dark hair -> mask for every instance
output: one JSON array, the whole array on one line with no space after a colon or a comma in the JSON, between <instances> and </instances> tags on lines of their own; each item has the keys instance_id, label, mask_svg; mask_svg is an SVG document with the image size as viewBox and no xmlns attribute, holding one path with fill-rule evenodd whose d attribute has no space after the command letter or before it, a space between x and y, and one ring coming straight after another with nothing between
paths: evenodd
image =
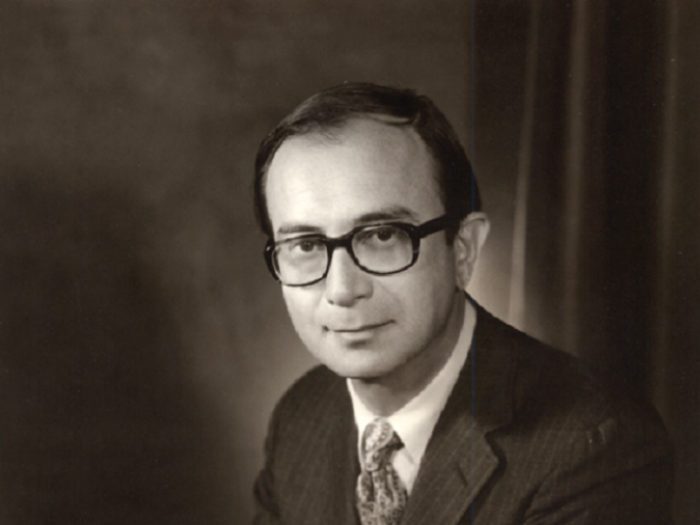
<instances>
[{"instance_id":1,"label":"dark hair","mask_svg":"<svg viewBox=\"0 0 700 525\"><path fill-rule=\"evenodd\" d=\"M454 218L454 225L448 229L448 241L452 240L457 230L459 221L473 211L479 211L481 207L479 191L471 165L455 132L446 118L428 97L420 95L409 89L384 86L368 83L346 83L325 90L308 98L287 115L261 143L255 160L254 201L255 211L260 227L272 239L273 234L266 203L265 188L266 174L276 152L283 142L290 137L325 132L342 127L350 119L360 117L391 117L391 121L382 119L387 125L412 127L424 142L439 167L437 175L441 198L447 215Z\"/></svg>"}]
</instances>

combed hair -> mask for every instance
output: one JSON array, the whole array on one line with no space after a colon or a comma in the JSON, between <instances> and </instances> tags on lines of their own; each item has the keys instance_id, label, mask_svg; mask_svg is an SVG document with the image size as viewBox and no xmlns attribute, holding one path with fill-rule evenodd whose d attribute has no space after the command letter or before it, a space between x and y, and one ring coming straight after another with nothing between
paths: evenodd
<instances>
[{"instance_id":1,"label":"combed hair","mask_svg":"<svg viewBox=\"0 0 700 525\"><path fill-rule=\"evenodd\" d=\"M386 86L369 83L345 83L317 93L304 101L282 120L260 144L255 161L254 203L257 220L264 233L272 239L273 233L268 213L265 193L266 175L275 153L284 141L293 136L327 133L339 129L351 119L379 117L387 125L412 128L423 140L438 167L436 175L442 201L447 215L454 218L454 224L447 232L449 242L453 239L459 226L459 222L470 213L481 209L481 201L476 179L469 161L455 131L443 114L428 97L421 95L410 89Z\"/></svg>"}]
</instances>

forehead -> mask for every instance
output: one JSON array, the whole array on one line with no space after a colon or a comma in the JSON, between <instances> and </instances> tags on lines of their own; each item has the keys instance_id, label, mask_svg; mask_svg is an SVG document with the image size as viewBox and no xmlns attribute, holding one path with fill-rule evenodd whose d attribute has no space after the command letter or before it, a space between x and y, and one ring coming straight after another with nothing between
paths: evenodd
<instances>
[{"instance_id":1,"label":"forehead","mask_svg":"<svg viewBox=\"0 0 700 525\"><path fill-rule=\"evenodd\" d=\"M435 162L421 138L411 127L393 126L374 119L363 118L352 120L331 134L314 134L292 137L280 146L269 167L266 185L268 211L274 232L289 224L304 224L323 230L344 230L361 221L363 216L388 212L422 221L439 216L443 210L437 183Z\"/></svg>"}]
</instances>

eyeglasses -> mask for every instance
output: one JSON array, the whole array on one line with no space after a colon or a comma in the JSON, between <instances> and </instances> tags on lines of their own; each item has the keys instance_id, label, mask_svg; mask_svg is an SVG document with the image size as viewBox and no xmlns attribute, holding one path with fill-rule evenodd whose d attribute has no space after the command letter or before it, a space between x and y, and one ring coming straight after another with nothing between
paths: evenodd
<instances>
[{"instance_id":1,"label":"eyeglasses","mask_svg":"<svg viewBox=\"0 0 700 525\"><path fill-rule=\"evenodd\" d=\"M284 285L294 287L307 286L318 282L325 278L329 270L333 252L338 247L345 248L355 264L365 272L376 275L389 275L404 271L416 263L418 258L421 239L446 228L455 221L451 217L445 215L418 225L396 222L357 227L341 237L331 238L315 234L301 236L276 242L270 239L265 249L265 258L269 269L274 278Z\"/></svg>"}]
</instances>

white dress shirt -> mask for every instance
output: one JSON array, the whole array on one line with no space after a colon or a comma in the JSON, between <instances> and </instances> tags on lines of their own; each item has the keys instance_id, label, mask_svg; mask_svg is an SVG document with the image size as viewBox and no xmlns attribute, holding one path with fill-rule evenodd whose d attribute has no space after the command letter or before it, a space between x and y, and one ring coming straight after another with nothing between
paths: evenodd
<instances>
[{"instance_id":1,"label":"white dress shirt","mask_svg":"<svg viewBox=\"0 0 700 525\"><path fill-rule=\"evenodd\" d=\"M410 494L429 440L439 417L456 382L465 362L470 348L475 321L474 316L469 314L471 309L466 304L465 317L459 337L454 349L444 366L425 388L400 409L386 418L405 446L395 452L391 463ZM358 431L358 450L366 426L378 416L371 412L358 397L350 379L347 383L352 402L355 420Z\"/></svg>"}]
</instances>

